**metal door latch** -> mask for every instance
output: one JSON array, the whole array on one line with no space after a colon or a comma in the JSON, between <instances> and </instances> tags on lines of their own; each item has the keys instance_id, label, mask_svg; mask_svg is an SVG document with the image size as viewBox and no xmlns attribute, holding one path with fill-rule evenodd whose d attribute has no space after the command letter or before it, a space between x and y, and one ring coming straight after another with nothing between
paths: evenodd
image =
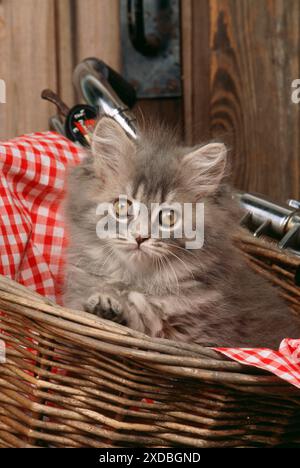
<instances>
[{"instance_id":1,"label":"metal door latch","mask_svg":"<svg viewBox=\"0 0 300 468\"><path fill-rule=\"evenodd\" d=\"M180 0L121 0L121 33L122 55L122 76L136 89L137 95L140 98L180 97L182 92L181 79L180 38Z\"/></svg>"}]
</instances>

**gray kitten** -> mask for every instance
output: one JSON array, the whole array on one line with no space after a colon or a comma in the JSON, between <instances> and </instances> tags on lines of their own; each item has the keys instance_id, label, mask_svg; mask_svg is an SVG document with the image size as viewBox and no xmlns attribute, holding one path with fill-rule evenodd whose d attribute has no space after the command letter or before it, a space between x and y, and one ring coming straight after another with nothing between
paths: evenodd
<instances>
[{"instance_id":1,"label":"gray kitten","mask_svg":"<svg viewBox=\"0 0 300 468\"><path fill-rule=\"evenodd\" d=\"M154 337L161 337L213 346L260 347L278 347L282 338L300 338L300 324L269 284L251 271L232 241L233 228L237 226L237 209L233 204L230 192L223 183L226 163L226 149L223 144L215 143L191 149L178 146L174 137L163 128L141 133L137 141L132 141L112 119L104 118L98 124L94 136L91 154L70 175L66 212L71 238L68 254L65 305L71 308L83 310L120 323ZM176 238L172 231L174 221L179 215L172 210L160 211L154 220L152 213L146 221L147 229L155 222L161 228L165 222L171 234L167 239L161 233L155 237L142 233L144 226L133 223L128 233L101 239L96 231L97 223L105 218L113 220L117 227L135 217L133 207L143 203L150 211L151 203L166 203L170 206L174 201L180 204L202 202L205 208L204 227L204 246L196 249L187 248L188 237ZM109 203L111 208L106 214L95 214L100 203ZM184 214L195 228L195 208L190 214ZM128 198L124 201L119 199L120 194Z\"/></svg>"}]
</instances>

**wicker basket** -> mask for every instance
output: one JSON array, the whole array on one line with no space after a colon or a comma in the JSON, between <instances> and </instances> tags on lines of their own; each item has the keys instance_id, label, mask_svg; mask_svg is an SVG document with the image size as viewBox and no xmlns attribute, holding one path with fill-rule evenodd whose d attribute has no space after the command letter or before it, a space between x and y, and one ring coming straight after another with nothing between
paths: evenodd
<instances>
[{"instance_id":1,"label":"wicker basket","mask_svg":"<svg viewBox=\"0 0 300 468\"><path fill-rule=\"evenodd\" d=\"M194 345L184 345L164 340L152 339L121 326L109 323L85 313L71 311L60 307L3 276L0 280L0 307L5 313L0 319L0 337L7 343L7 363L0 366L0 447L135 447L139 446L154 447L213 447L300 446L300 391L271 374L230 361L213 350ZM300 265L300 258L279 252L275 246L243 234L238 237L237 242L244 252L251 267L277 285L295 313L300 311L300 289L295 284L294 279Z\"/></svg>"}]
</instances>

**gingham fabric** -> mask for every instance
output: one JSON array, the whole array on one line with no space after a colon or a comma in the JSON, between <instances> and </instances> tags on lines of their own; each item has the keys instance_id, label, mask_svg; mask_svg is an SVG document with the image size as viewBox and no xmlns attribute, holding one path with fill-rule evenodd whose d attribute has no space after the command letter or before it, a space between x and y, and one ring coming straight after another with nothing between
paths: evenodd
<instances>
[{"instance_id":1,"label":"gingham fabric","mask_svg":"<svg viewBox=\"0 0 300 468\"><path fill-rule=\"evenodd\" d=\"M230 358L240 363L266 370L274 374L300 389L300 339L285 339L282 342L278 351L267 349L245 349L223 348L216 348L216 351L218 351Z\"/></svg>"},{"instance_id":2,"label":"gingham fabric","mask_svg":"<svg viewBox=\"0 0 300 468\"><path fill-rule=\"evenodd\" d=\"M59 296L62 268L62 255L66 240L65 231L62 217L59 211L60 202L64 192L65 172L67 166L78 163L83 155L77 147L68 140L52 132L24 136L5 142L0 142L0 274L6 275L30 288L34 289L41 294L57 300Z\"/></svg>"},{"instance_id":3,"label":"gingham fabric","mask_svg":"<svg viewBox=\"0 0 300 468\"><path fill-rule=\"evenodd\" d=\"M25 136L6 142L0 142L0 274L7 275L43 295L55 300L59 301L63 275L63 255L66 244L66 233L60 206L64 195L66 167L78 163L86 155L79 148L64 138L54 133L49 132ZM216 350L238 362L266 370L300 388L300 340L291 340L287 339L282 342L279 351L264 349L234 349L220 348Z\"/></svg>"}]
</instances>

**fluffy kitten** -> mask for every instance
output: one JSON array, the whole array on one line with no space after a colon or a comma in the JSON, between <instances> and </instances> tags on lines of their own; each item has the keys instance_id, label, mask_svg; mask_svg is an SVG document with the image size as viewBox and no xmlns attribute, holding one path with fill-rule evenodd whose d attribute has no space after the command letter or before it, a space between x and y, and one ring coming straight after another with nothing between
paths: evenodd
<instances>
[{"instance_id":1,"label":"fluffy kitten","mask_svg":"<svg viewBox=\"0 0 300 468\"><path fill-rule=\"evenodd\" d=\"M300 338L300 325L272 287L249 269L231 240L233 228L237 226L237 212L228 189L223 184L226 161L226 147L218 142L192 149L178 146L172 136L163 129L140 134L136 142L132 141L114 121L104 117L96 127L91 154L70 174L67 207L66 211L70 232L65 305L71 308L80 309L123 324L152 336L161 337L213 346L262 347L277 347L283 337ZM111 203L112 209L109 215L119 226L121 215L129 220L133 215L129 208L142 202L150 209L151 203L174 202L181 204L203 202L205 207L204 246L196 250L186 248L186 238L165 238L141 235L141 226L135 227L127 235L101 239L97 236L96 225L105 215L96 215L98 203ZM119 195L126 195L129 201L119 205ZM173 221L174 211L166 214L170 227ZM149 227L154 222L149 216Z\"/></svg>"}]
</instances>

